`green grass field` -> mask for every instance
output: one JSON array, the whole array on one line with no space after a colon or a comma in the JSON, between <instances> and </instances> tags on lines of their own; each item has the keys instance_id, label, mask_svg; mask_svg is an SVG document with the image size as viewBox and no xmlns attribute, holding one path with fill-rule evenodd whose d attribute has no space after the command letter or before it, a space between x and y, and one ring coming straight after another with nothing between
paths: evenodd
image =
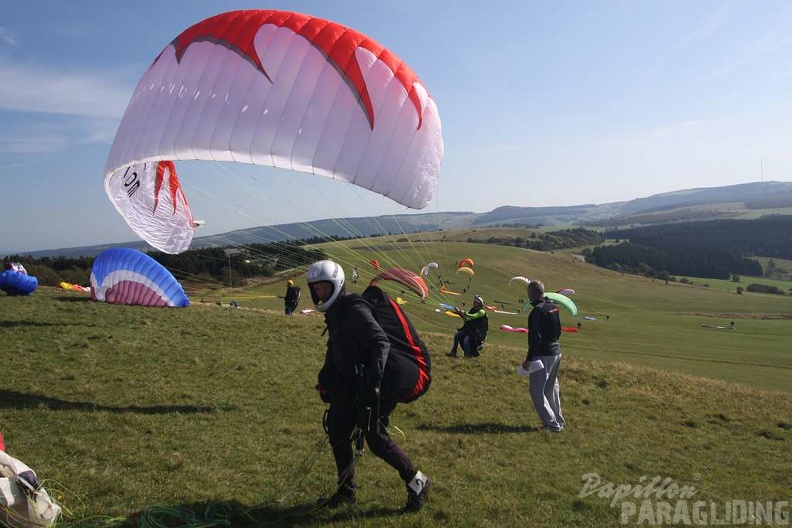
<instances>
[{"instance_id":1,"label":"green grass field","mask_svg":"<svg viewBox=\"0 0 792 528\"><path fill-rule=\"evenodd\" d=\"M361 280L349 288L358 292L376 271L367 262L376 257L383 266L399 264L416 270L431 260L439 263L450 290L468 290L458 297L432 292L425 304L393 282L383 285L408 302L404 307L433 350L433 385L425 397L410 405L399 406L392 417L393 435L434 483L429 504L419 514L400 514L406 493L395 472L366 451L358 466L359 505L331 512L316 509L316 498L333 492L336 471L320 425L324 408L313 388L324 355L323 319L315 314L286 317L282 312L283 282L249 288L195 294L188 309L155 309L94 303L79 294L41 287L32 297L0 297L4 357L0 388L0 426L10 452L34 468L66 507L65 524L76 526L517 526L619 526L621 509L599 494L581 495L585 475L595 473L614 486L638 484L641 477L658 477L696 488L696 501L787 501L792 483L792 351L792 297L732 292L628 276L593 267L565 254L456 242L391 242L383 238L329 245L326 250L349 269L353 263L361 268ZM538 430L525 383L513 370L525 356L525 335L499 331L500 325L525 326L526 314L492 314L485 353L474 361L446 357L458 319L436 312L438 302L469 303L473 293L515 312L525 287L507 283L516 274L544 280L548 290L573 287L579 316L563 315L564 326L582 325L580 333L563 333L562 398L568 427L560 436ZM463 257L476 261L473 280L452 271ZM312 307L302 276L295 278L303 287L302 308ZM725 326L733 319L736 330L703 329L702 324ZM241 303L239 310L227 306L232 298Z\"/></svg>"}]
</instances>

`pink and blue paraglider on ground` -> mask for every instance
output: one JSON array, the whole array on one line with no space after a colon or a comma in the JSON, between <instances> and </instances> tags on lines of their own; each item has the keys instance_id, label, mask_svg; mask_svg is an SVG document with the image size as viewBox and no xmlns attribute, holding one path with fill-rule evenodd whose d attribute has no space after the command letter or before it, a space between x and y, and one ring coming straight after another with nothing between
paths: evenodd
<instances>
[{"instance_id":1,"label":"pink and blue paraglider on ground","mask_svg":"<svg viewBox=\"0 0 792 528\"><path fill-rule=\"evenodd\" d=\"M93 300L119 304L167 307L189 307L189 301L182 286L166 268L149 256L139 251L128 248L112 248L98 255L93 265L91 275L91 295Z\"/></svg>"}]
</instances>

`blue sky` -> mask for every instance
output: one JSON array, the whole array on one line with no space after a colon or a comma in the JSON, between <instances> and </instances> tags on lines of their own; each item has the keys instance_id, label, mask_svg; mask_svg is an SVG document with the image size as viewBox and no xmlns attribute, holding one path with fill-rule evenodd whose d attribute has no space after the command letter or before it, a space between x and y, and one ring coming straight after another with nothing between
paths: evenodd
<instances>
[{"instance_id":1,"label":"blue sky","mask_svg":"<svg viewBox=\"0 0 792 528\"><path fill-rule=\"evenodd\" d=\"M0 253L138 240L103 193L103 168L114 134L137 82L160 51L185 28L209 16L234 9L259 8L294 10L334 20L368 34L408 62L423 80L438 105L443 125L445 157L437 198L425 211L488 211L501 205L540 206L614 202L682 189L726 185L764 180L791 181L792 173L792 3L784 1L620 0L537 2L525 0L483 2L434 0L387 2L344 0L252 3L187 0L133 2L0 0L0 196L4 220L0 226ZM257 225L323 218L409 212L382 198L334 181L261 168L200 165L179 170L196 218L207 220L206 234Z\"/></svg>"}]
</instances>

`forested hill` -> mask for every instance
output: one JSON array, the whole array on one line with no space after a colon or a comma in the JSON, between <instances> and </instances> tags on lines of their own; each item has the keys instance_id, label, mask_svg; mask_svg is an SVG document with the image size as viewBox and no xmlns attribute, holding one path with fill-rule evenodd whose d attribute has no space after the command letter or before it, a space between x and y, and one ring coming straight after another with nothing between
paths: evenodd
<instances>
[{"instance_id":1,"label":"forested hill","mask_svg":"<svg viewBox=\"0 0 792 528\"><path fill-rule=\"evenodd\" d=\"M759 256L792 259L792 215L774 215L752 220L714 220L706 222L693 222L657 225L627 229L610 230L605 233L605 238L616 239L627 239L633 243L663 249L688 250L734 250L745 256Z\"/></svg>"},{"instance_id":2,"label":"forested hill","mask_svg":"<svg viewBox=\"0 0 792 528\"><path fill-rule=\"evenodd\" d=\"M598 246L586 254L587 261L602 267L643 274L651 272L679 275L725 279L733 275L761 276L763 271L759 262L753 258L758 256L787 259L792 258L792 216L776 215L753 220L719 220L659 225L628 229L612 230L605 233L605 238L617 240L617 244Z\"/></svg>"}]
</instances>

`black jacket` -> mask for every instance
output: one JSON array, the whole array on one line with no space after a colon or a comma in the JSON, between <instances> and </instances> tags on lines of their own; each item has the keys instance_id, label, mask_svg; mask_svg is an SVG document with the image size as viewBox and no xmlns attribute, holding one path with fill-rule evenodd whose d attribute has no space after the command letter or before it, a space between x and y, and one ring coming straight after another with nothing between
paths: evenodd
<instances>
[{"instance_id":1,"label":"black jacket","mask_svg":"<svg viewBox=\"0 0 792 528\"><path fill-rule=\"evenodd\" d=\"M561 326L558 306L547 298L544 297L532 304L533 308L528 317L528 359L532 360L539 356L552 356L560 354L560 346L558 341L561 331Z\"/></svg>"},{"instance_id":2,"label":"black jacket","mask_svg":"<svg viewBox=\"0 0 792 528\"><path fill-rule=\"evenodd\" d=\"M401 401L413 391L419 376L419 368L403 354L394 353L387 335L373 315L371 305L358 295L348 294L339 297L325 315L325 320L329 333L325 362L320 372L318 381L335 399L351 401L357 398L362 387L380 387L380 398L391 401Z\"/></svg>"},{"instance_id":3,"label":"black jacket","mask_svg":"<svg viewBox=\"0 0 792 528\"><path fill-rule=\"evenodd\" d=\"M325 322L329 331L325 363L319 375L319 382L327 388L334 396L349 399L355 398L362 383L377 387L381 385L390 349L390 343L385 333L375 319L368 304L357 295L341 295L325 315Z\"/></svg>"},{"instance_id":4,"label":"black jacket","mask_svg":"<svg viewBox=\"0 0 792 528\"><path fill-rule=\"evenodd\" d=\"M298 289L294 286L288 286L286 292L284 299L287 304L295 304L295 305L299 302L300 298L300 294Z\"/></svg>"}]
</instances>

